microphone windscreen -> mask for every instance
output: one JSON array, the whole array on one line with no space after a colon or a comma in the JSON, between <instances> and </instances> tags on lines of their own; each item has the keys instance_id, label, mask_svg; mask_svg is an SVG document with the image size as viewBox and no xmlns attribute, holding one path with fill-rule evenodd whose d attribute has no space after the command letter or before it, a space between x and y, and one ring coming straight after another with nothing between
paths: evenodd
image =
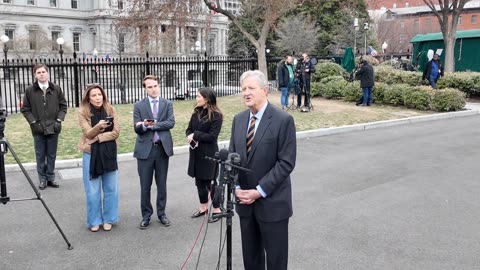
<instances>
[{"instance_id":1,"label":"microphone windscreen","mask_svg":"<svg viewBox=\"0 0 480 270\"><path fill-rule=\"evenodd\" d=\"M221 149L219 153L219 157L221 161L226 161L228 157L229 153L230 152L226 149Z\"/></svg>"}]
</instances>

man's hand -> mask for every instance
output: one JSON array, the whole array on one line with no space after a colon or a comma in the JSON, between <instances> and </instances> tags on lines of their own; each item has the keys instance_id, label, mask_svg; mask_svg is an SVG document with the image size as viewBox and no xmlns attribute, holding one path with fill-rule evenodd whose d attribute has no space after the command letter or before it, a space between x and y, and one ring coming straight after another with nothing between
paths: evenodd
<instances>
[{"instance_id":1,"label":"man's hand","mask_svg":"<svg viewBox=\"0 0 480 270\"><path fill-rule=\"evenodd\" d=\"M261 195L256 189L244 190L240 189L236 189L235 193L237 197L241 204L252 204L257 199L261 197Z\"/></svg>"}]
</instances>

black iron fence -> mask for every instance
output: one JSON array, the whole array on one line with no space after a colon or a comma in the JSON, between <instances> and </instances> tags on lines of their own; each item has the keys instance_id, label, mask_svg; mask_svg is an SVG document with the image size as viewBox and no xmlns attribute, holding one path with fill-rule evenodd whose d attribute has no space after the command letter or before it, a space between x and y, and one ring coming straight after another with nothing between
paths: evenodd
<instances>
[{"instance_id":1,"label":"black iron fence","mask_svg":"<svg viewBox=\"0 0 480 270\"><path fill-rule=\"evenodd\" d=\"M18 113L21 107L25 88L35 82L32 69L35 64L40 63L46 64L49 68L50 81L60 85L64 92L69 107L78 107L81 100L83 90L91 83L97 83L103 86L111 103L118 104L133 103L145 97L145 92L142 86L144 75L151 74L158 76L162 97L169 99L195 99L197 88L206 85L211 86L219 96L235 94L240 92L239 76L245 71L257 68L257 58L208 57L204 56L190 57L170 57L154 58L150 57L129 59L79 58L74 54L74 58L66 59L24 60L7 60L0 68L0 96L1 106L11 113ZM272 88L276 88L276 70L280 58L267 58L268 75Z\"/></svg>"}]
</instances>

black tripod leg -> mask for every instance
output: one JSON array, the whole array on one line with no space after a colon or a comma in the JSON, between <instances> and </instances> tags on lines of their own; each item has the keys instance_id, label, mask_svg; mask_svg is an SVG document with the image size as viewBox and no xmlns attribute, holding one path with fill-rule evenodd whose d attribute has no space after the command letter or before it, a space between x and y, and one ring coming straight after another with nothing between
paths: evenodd
<instances>
[{"instance_id":1,"label":"black tripod leg","mask_svg":"<svg viewBox=\"0 0 480 270\"><path fill-rule=\"evenodd\" d=\"M11 153L14 158L25 176L30 184L36 195L38 200L40 200L42 204L46 210L52 220L68 246L67 249L72 251L73 247L69 241L59 225L51 212L43 199L40 193L34 184L28 173L23 166L18 157L9 143L7 142L8 149L9 149Z\"/></svg>"}]
</instances>

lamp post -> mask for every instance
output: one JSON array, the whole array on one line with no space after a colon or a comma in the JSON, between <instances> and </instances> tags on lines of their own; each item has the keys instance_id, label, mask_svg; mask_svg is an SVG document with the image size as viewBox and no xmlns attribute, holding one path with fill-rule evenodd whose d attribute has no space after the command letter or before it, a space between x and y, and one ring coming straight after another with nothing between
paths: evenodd
<instances>
[{"instance_id":1,"label":"lamp post","mask_svg":"<svg viewBox=\"0 0 480 270\"><path fill-rule=\"evenodd\" d=\"M4 45L3 51L4 51L5 63L5 65L7 61L7 57L8 49L7 42L9 41L9 37L6 35L2 35L0 38L1 42L2 41Z\"/></svg>"},{"instance_id":2,"label":"lamp post","mask_svg":"<svg viewBox=\"0 0 480 270\"><path fill-rule=\"evenodd\" d=\"M56 41L59 46L59 52L62 63L63 61L63 49L62 45L63 45L65 41L62 37L58 37Z\"/></svg>"},{"instance_id":3,"label":"lamp post","mask_svg":"<svg viewBox=\"0 0 480 270\"><path fill-rule=\"evenodd\" d=\"M358 20L358 18L354 18L354 25L353 23L354 27L354 54L356 53L357 47L357 33L359 29Z\"/></svg>"},{"instance_id":4,"label":"lamp post","mask_svg":"<svg viewBox=\"0 0 480 270\"><path fill-rule=\"evenodd\" d=\"M365 45L365 49L364 53L366 56L367 52L367 33L369 29L369 25L368 23L364 23L364 35Z\"/></svg>"}]
</instances>

